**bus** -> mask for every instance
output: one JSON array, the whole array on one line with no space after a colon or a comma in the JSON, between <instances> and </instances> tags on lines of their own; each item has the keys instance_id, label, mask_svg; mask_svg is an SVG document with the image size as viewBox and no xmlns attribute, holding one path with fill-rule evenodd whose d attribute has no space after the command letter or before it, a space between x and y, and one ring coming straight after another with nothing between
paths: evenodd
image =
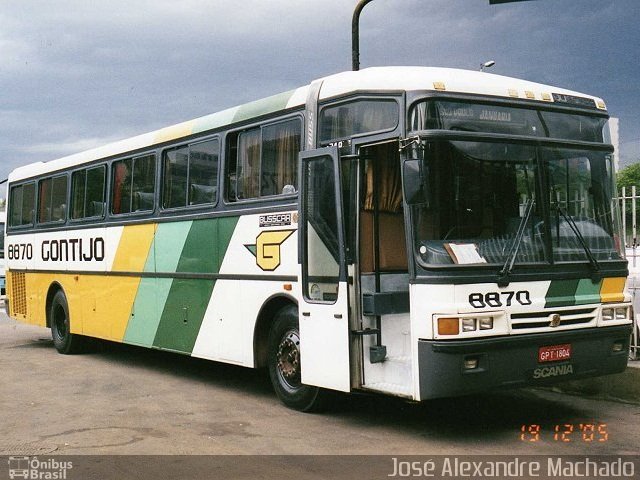
<instances>
[{"instance_id":1,"label":"bus","mask_svg":"<svg viewBox=\"0 0 640 480\"><path fill-rule=\"evenodd\" d=\"M631 328L630 295L624 290L628 271L621 242L619 213L614 200L614 168L606 105L600 98L550 86L477 71L421 67L376 67L331 75L291 91L75 155L14 169L8 183L7 272L9 311L13 319L50 328L55 348L64 355L83 350L88 336L253 368L266 368L277 395L286 406L303 411L320 410L334 392L379 392L416 401L470 394L499 388L543 385L624 371L626 366Z\"/></svg>"},{"instance_id":2,"label":"bus","mask_svg":"<svg viewBox=\"0 0 640 480\"><path fill-rule=\"evenodd\" d=\"M5 269L4 246L4 236L6 217L6 213L3 209L0 213L0 301L4 301L5 297Z\"/></svg>"}]
</instances>

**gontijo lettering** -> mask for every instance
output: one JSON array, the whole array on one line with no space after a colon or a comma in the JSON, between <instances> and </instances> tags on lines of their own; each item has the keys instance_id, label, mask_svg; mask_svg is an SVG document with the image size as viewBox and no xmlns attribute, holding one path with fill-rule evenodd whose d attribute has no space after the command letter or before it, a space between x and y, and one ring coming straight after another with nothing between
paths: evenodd
<instances>
[{"instance_id":1,"label":"gontijo lettering","mask_svg":"<svg viewBox=\"0 0 640 480\"><path fill-rule=\"evenodd\" d=\"M43 261L63 262L72 261L100 261L104 260L105 254L105 240L101 237L87 239L78 238L54 240L46 240L42 242L41 255Z\"/></svg>"}]
</instances>

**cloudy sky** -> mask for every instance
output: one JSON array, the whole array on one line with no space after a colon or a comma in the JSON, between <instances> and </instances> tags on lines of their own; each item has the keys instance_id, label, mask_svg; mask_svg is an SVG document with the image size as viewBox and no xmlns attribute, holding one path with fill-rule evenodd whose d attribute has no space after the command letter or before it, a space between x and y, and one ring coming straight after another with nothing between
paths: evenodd
<instances>
[{"instance_id":1,"label":"cloudy sky","mask_svg":"<svg viewBox=\"0 0 640 480\"><path fill-rule=\"evenodd\" d=\"M152 130L309 83L313 79L351 68L350 19L356 0L101 0L65 0L47 1L23 0L0 2L0 144L3 154L0 163L0 179L5 179L12 168L35 161L44 161ZM492 72L573 89L605 98L611 114L620 118L621 163L640 160L640 0L542 0L490 6L487 0L376 0L364 9L361 24L361 67L384 65L421 65L476 69L482 61L496 60Z\"/></svg>"}]
</instances>

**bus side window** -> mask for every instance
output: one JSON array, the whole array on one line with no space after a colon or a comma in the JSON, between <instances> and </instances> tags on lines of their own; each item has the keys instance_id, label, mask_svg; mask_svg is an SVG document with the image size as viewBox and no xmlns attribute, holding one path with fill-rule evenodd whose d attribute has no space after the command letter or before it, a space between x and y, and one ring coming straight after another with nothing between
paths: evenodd
<instances>
[{"instance_id":1,"label":"bus side window","mask_svg":"<svg viewBox=\"0 0 640 480\"><path fill-rule=\"evenodd\" d=\"M16 186L11 188L9 212L9 226L15 227L29 225L33 224L35 203L35 182L31 182L26 184Z\"/></svg>"},{"instance_id":2,"label":"bus side window","mask_svg":"<svg viewBox=\"0 0 640 480\"><path fill-rule=\"evenodd\" d=\"M155 187L155 155L151 154L139 157L126 159L114 162L113 166L111 208L111 214L122 214L153 210Z\"/></svg>"},{"instance_id":3,"label":"bus side window","mask_svg":"<svg viewBox=\"0 0 640 480\"><path fill-rule=\"evenodd\" d=\"M215 202L217 195L217 187L219 152L219 139L213 139L202 142L186 145L169 150L164 153L163 166L163 179L162 208L178 208L193 205L211 204Z\"/></svg>"},{"instance_id":4,"label":"bus side window","mask_svg":"<svg viewBox=\"0 0 640 480\"><path fill-rule=\"evenodd\" d=\"M247 130L230 135L228 139L229 154L226 181L226 193L228 201L232 201L293 194L297 192L297 176L298 154L300 150L302 125L298 118L297 118Z\"/></svg>"},{"instance_id":5,"label":"bus side window","mask_svg":"<svg viewBox=\"0 0 640 480\"><path fill-rule=\"evenodd\" d=\"M111 214L117 214L128 213L130 210L130 180L132 159L127 159L114 162L112 170L112 186L111 209Z\"/></svg>"},{"instance_id":6,"label":"bus side window","mask_svg":"<svg viewBox=\"0 0 640 480\"><path fill-rule=\"evenodd\" d=\"M142 157L138 157L133 159L132 199L132 206L130 211L150 211L154 209L155 186L155 155L147 155Z\"/></svg>"},{"instance_id":7,"label":"bus side window","mask_svg":"<svg viewBox=\"0 0 640 480\"><path fill-rule=\"evenodd\" d=\"M42 223L57 222L66 220L67 175L45 178L39 182L38 205L38 223Z\"/></svg>"},{"instance_id":8,"label":"bus side window","mask_svg":"<svg viewBox=\"0 0 640 480\"><path fill-rule=\"evenodd\" d=\"M217 193L218 166L219 158L219 141L216 139L190 145L189 152L189 178L188 205L196 205L213 203L216 201Z\"/></svg>"},{"instance_id":9,"label":"bus side window","mask_svg":"<svg viewBox=\"0 0 640 480\"><path fill-rule=\"evenodd\" d=\"M186 205L187 191L187 185L189 162L189 155L188 146L185 146L169 150L164 153L163 171L163 195L162 208L168 208L182 207Z\"/></svg>"},{"instance_id":10,"label":"bus side window","mask_svg":"<svg viewBox=\"0 0 640 480\"><path fill-rule=\"evenodd\" d=\"M73 173L72 178L71 201L71 218L75 220L79 219L104 216L104 203L105 175L106 169L104 165L85 169Z\"/></svg>"}]
</instances>

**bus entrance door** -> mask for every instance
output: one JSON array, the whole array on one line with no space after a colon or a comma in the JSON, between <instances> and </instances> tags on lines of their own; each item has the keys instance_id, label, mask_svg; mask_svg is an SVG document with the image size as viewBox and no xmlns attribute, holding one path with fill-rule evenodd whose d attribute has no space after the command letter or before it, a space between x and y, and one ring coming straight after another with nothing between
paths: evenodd
<instances>
[{"instance_id":1,"label":"bus entrance door","mask_svg":"<svg viewBox=\"0 0 640 480\"><path fill-rule=\"evenodd\" d=\"M340 183L340 170L338 152L336 146L303 152L300 155L302 165L299 230L301 273L301 296L299 307L300 346L302 383L342 391L350 391L349 310L349 296L345 256L345 241L343 212Z\"/></svg>"}]
</instances>

